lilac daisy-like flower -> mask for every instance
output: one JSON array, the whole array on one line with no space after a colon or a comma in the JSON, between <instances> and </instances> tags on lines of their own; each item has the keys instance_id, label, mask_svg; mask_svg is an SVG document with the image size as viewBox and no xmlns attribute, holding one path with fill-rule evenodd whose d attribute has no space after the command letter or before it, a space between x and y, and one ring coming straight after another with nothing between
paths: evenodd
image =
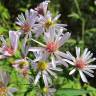
<instances>
[{"instance_id":1,"label":"lilac daisy-like flower","mask_svg":"<svg viewBox=\"0 0 96 96\"><path fill-rule=\"evenodd\" d=\"M67 26L66 24L59 24L58 25L57 20L60 18L61 14L58 15L54 18L52 18L52 13L51 15L50 11L47 11L46 15L43 16L41 15L38 22L37 27L38 25L38 30L36 30L36 37L39 37L42 33L47 31L51 28L53 28L57 31L61 29L62 27L65 31L67 29L63 28Z\"/></svg>"},{"instance_id":2,"label":"lilac daisy-like flower","mask_svg":"<svg viewBox=\"0 0 96 96\"><path fill-rule=\"evenodd\" d=\"M44 16L46 14L48 6L48 3L51 1L47 0L43 2L38 5L35 9L38 13L38 15L43 15Z\"/></svg>"},{"instance_id":3,"label":"lilac daisy-like flower","mask_svg":"<svg viewBox=\"0 0 96 96\"><path fill-rule=\"evenodd\" d=\"M12 88L7 86L9 81L9 76L5 71L1 70L0 71L0 96L13 96L13 93L17 91L17 89L16 88Z\"/></svg>"},{"instance_id":4,"label":"lilac daisy-like flower","mask_svg":"<svg viewBox=\"0 0 96 96\"><path fill-rule=\"evenodd\" d=\"M31 9L29 11L28 9L25 13L25 16L24 14L18 15L17 19L16 24L20 26L20 32L24 34L28 34L30 38L31 36L31 31L33 31L37 18L37 12L35 10Z\"/></svg>"},{"instance_id":5,"label":"lilac daisy-like flower","mask_svg":"<svg viewBox=\"0 0 96 96\"><path fill-rule=\"evenodd\" d=\"M52 68L51 64L52 66L52 64L47 61L46 60L46 56L42 55L41 52L36 52L35 55L36 57L37 55L36 59L39 59L34 61L33 59L32 64L32 65L35 70L37 74L35 78L34 83L36 85L38 81L39 83L39 79L42 78L44 82L45 86L48 86L48 84L52 84L52 80L51 80L50 76L52 76L56 78L57 78L57 76L55 72L53 71L62 71L62 69L60 68ZM58 63L57 61L56 63Z\"/></svg>"},{"instance_id":6,"label":"lilac daisy-like flower","mask_svg":"<svg viewBox=\"0 0 96 96\"><path fill-rule=\"evenodd\" d=\"M96 58L92 58L93 54L89 51L88 50L87 48L85 49L82 55L80 55L80 48L76 47L76 58L73 56L72 56L70 52L67 52L67 57L68 55L69 59L65 59L66 62L74 66L75 68L69 73L70 75L73 74L77 69L79 71L81 78L83 82L88 82L87 77L86 79L85 74L91 77L94 77L93 73L95 72L91 69L96 69L96 65L90 65L88 64L96 60Z\"/></svg>"},{"instance_id":7,"label":"lilac daisy-like flower","mask_svg":"<svg viewBox=\"0 0 96 96\"><path fill-rule=\"evenodd\" d=\"M31 47L30 46L29 51L37 52L35 51L43 51L44 53L44 55L45 53L48 58L49 56L50 55L52 63L52 65L55 69L56 65L55 63L54 63L56 58L59 60L64 62L64 64L66 64L62 58L63 56L63 58L66 57L66 54L60 51L59 50L60 47L69 39L71 34L68 32L64 34L62 34L62 29L60 33L56 34L55 33L55 32L52 28L49 32L45 33L45 38L44 36L45 40L44 39L45 43L46 44L43 44L40 42L33 39L32 40L37 43L41 45L41 47Z\"/></svg>"},{"instance_id":8,"label":"lilac daisy-like flower","mask_svg":"<svg viewBox=\"0 0 96 96\"><path fill-rule=\"evenodd\" d=\"M8 44L2 35L0 38L2 42L2 46L0 50L0 51L2 54L1 58L2 56L2 58L7 56L11 56L14 55L18 47L19 33L15 31L9 31L9 38L10 42L8 46Z\"/></svg>"},{"instance_id":9,"label":"lilac daisy-like flower","mask_svg":"<svg viewBox=\"0 0 96 96\"><path fill-rule=\"evenodd\" d=\"M61 24L57 23L57 20L60 18L61 14L59 14L55 17L53 19L53 17L50 11L46 9L48 9L48 3L51 1L47 0L49 1L45 1L39 4L35 9L37 11L38 15L37 23L35 28L34 29L36 34L35 35L37 39L42 33L43 33L47 31L51 28L54 28L56 31L62 28L66 30L66 28L64 28L68 25L64 24Z\"/></svg>"}]
</instances>

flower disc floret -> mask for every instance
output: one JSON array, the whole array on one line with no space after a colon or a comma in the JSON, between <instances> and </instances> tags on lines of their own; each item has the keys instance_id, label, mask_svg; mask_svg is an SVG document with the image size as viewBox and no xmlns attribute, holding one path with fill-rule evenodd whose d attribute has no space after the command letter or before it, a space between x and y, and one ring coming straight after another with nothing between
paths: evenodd
<instances>
[{"instance_id":1,"label":"flower disc floret","mask_svg":"<svg viewBox=\"0 0 96 96\"><path fill-rule=\"evenodd\" d=\"M12 54L10 55L14 54L14 51L12 47L6 47L5 46L4 51L6 51L10 54Z\"/></svg>"},{"instance_id":2,"label":"flower disc floret","mask_svg":"<svg viewBox=\"0 0 96 96\"><path fill-rule=\"evenodd\" d=\"M81 69L85 68L86 64L84 60L82 58L78 58L80 59L77 59L75 63L77 68L80 69Z\"/></svg>"},{"instance_id":3,"label":"flower disc floret","mask_svg":"<svg viewBox=\"0 0 96 96\"><path fill-rule=\"evenodd\" d=\"M45 70L49 67L48 66L47 62L43 61L39 61L38 64L37 68L38 66L38 70L44 71Z\"/></svg>"},{"instance_id":4,"label":"flower disc floret","mask_svg":"<svg viewBox=\"0 0 96 96\"><path fill-rule=\"evenodd\" d=\"M0 83L0 96L6 96L7 94L7 89L1 81Z\"/></svg>"},{"instance_id":5,"label":"flower disc floret","mask_svg":"<svg viewBox=\"0 0 96 96\"><path fill-rule=\"evenodd\" d=\"M44 87L43 90L44 93L47 94L49 92L47 87Z\"/></svg>"},{"instance_id":6,"label":"flower disc floret","mask_svg":"<svg viewBox=\"0 0 96 96\"><path fill-rule=\"evenodd\" d=\"M47 30L48 29L52 26L54 26L54 22L50 19L49 19L45 22L44 26Z\"/></svg>"},{"instance_id":7,"label":"flower disc floret","mask_svg":"<svg viewBox=\"0 0 96 96\"><path fill-rule=\"evenodd\" d=\"M25 31L23 32L26 33L28 32L31 31L31 27L29 23L27 22L25 23L21 26L21 30Z\"/></svg>"},{"instance_id":8,"label":"flower disc floret","mask_svg":"<svg viewBox=\"0 0 96 96\"><path fill-rule=\"evenodd\" d=\"M27 65L29 64L28 61L23 60L19 62L19 67L22 68Z\"/></svg>"},{"instance_id":9,"label":"flower disc floret","mask_svg":"<svg viewBox=\"0 0 96 96\"><path fill-rule=\"evenodd\" d=\"M46 50L50 53L55 52L58 48L58 47L57 43L53 42L49 42L46 47Z\"/></svg>"}]
</instances>

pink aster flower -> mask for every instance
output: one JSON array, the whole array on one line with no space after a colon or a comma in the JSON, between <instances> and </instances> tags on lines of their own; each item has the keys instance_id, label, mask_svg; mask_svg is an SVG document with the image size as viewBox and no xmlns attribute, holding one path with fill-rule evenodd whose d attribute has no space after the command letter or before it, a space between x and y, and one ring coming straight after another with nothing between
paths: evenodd
<instances>
[{"instance_id":1,"label":"pink aster flower","mask_svg":"<svg viewBox=\"0 0 96 96\"><path fill-rule=\"evenodd\" d=\"M14 55L18 47L19 33L15 31L9 31L9 38L10 42L8 46L8 44L3 37L2 35L0 38L2 42L2 46L0 50L2 54L2 57L10 56Z\"/></svg>"},{"instance_id":2,"label":"pink aster flower","mask_svg":"<svg viewBox=\"0 0 96 96\"><path fill-rule=\"evenodd\" d=\"M16 88L12 88L8 86L9 80L9 76L5 71L1 70L0 71L0 96L13 96L13 93L17 91L17 89Z\"/></svg>"},{"instance_id":3,"label":"pink aster flower","mask_svg":"<svg viewBox=\"0 0 96 96\"><path fill-rule=\"evenodd\" d=\"M76 47L76 58L73 56L72 56L70 52L67 52L67 54L69 58L70 59L65 59L66 62L74 66L75 68L69 73L70 75L73 74L77 69L79 71L81 78L83 82L88 82L85 76L85 74L91 77L94 77L93 73L95 72L91 69L96 69L96 65L90 65L90 63L96 60L96 58L92 58L93 54L89 51L88 50L87 48L85 49L82 55L80 55L80 48Z\"/></svg>"},{"instance_id":4,"label":"pink aster flower","mask_svg":"<svg viewBox=\"0 0 96 96\"><path fill-rule=\"evenodd\" d=\"M41 51L45 54L46 54L47 59L50 55L50 57L52 62L52 66L55 67L56 67L56 64L54 63L56 59L60 60L61 61L65 64L67 63L63 62L65 61L61 59L67 56L66 55L66 54L60 51L59 50L60 47L69 39L71 34L68 32L64 34L62 34L62 29L60 33L56 34L55 33L53 29L52 29L44 35L44 40L45 38L44 42L45 40L45 44L43 44L40 42L33 39L32 40L42 46L40 47L31 47L30 46L29 51L35 52L37 51Z\"/></svg>"},{"instance_id":5,"label":"pink aster flower","mask_svg":"<svg viewBox=\"0 0 96 96\"><path fill-rule=\"evenodd\" d=\"M37 19L37 12L32 9L28 10L25 12L25 16L24 14L18 15L17 19L16 24L20 26L20 32L23 34L28 34L30 38L31 36L31 31L35 30L34 29L35 24Z\"/></svg>"}]
</instances>

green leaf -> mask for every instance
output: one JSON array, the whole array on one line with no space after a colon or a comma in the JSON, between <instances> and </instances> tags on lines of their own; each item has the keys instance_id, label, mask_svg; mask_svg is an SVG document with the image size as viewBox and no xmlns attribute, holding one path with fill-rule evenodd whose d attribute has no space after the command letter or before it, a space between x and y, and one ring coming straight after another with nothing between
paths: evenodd
<instances>
[{"instance_id":1,"label":"green leaf","mask_svg":"<svg viewBox=\"0 0 96 96\"><path fill-rule=\"evenodd\" d=\"M86 94L90 92L82 89L74 89L68 88L64 88L60 90L59 90L56 92L56 96L76 96Z\"/></svg>"},{"instance_id":2,"label":"green leaf","mask_svg":"<svg viewBox=\"0 0 96 96\"><path fill-rule=\"evenodd\" d=\"M70 17L71 17L75 19L80 19L80 18L79 14L78 14L74 12L73 12L67 16Z\"/></svg>"}]
</instances>

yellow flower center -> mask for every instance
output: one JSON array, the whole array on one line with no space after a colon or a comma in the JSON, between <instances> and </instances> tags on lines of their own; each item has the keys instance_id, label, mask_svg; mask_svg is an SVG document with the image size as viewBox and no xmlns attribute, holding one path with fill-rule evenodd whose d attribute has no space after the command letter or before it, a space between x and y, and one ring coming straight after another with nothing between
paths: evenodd
<instances>
[{"instance_id":1,"label":"yellow flower center","mask_svg":"<svg viewBox=\"0 0 96 96\"><path fill-rule=\"evenodd\" d=\"M38 64L38 70L39 70L43 71L47 69L48 65L47 62L43 61L40 61Z\"/></svg>"},{"instance_id":2,"label":"yellow flower center","mask_svg":"<svg viewBox=\"0 0 96 96\"><path fill-rule=\"evenodd\" d=\"M0 87L0 96L7 96L7 89L4 87Z\"/></svg>"},{"instance_id":3,"label":"yellow flower center","mask_svg":"<svg viewBox=\"0 0 96 96\"><path fill-rule=\"evenodd\" d=\"M49 88L45 87L44 86L43 91L45 94L48 93L48 89Z\"/></svg>"},{"instance_id":4,"label":"yellow flower center","mask_svg":"<svg viewBox=\"0 0 96 96\"><path fill-rule=\"evenodd\" d=\"M23 60L19 62L19 67L22 68L30 63L27 62L29 61Z\"/></svg>"},{"instance_id":5,"label":"yellow flower center","mask_svg":"<svg viewBox=\"0 0 96 96\"><path fill-rule=\"evenodd\" d=\"M0 84L0 96L7 96L7 89L1 81Z\"/></svg>"},{"instance_id":6,"label":"yellow flower center","mask_svg":"<svg viewBox=\"0 0 96 96\"><path fill-rule=\"evenodd\" d=\"M55 25L53 21L50 19L48 19L45 23L44 25L46 29L50 29L48 28Z\"/></svg>"}]
</instances>

